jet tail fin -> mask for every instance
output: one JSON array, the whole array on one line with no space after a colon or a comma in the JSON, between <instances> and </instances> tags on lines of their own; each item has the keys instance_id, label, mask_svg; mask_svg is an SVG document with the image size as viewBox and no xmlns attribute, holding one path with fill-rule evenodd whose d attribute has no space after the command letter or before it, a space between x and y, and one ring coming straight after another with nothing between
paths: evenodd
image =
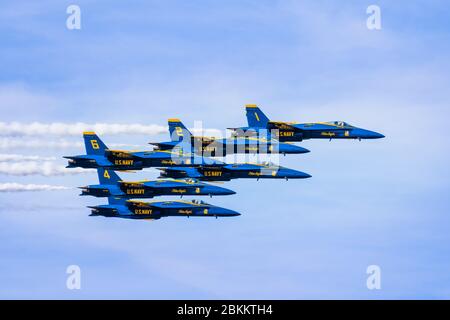
<instances>
[{"instance_id":1,"label":"jet tail fin","mask_svg":"<svg viewBox=\"0 0 450 320\"><path fill-rule=\"evenodd\" d=\"M184 138L190 138L192 135L190 131L189 131L179 119L169 119L168 122L169 128L169 132L171 136L171 141L181 142Z\"/></svg>"},{"instance_id":2,"label":"jet tail fin","mask_svg":"<svg viewBox=\"0 0 450 320\"><path fill-rule=\"evenodd\" d=\"M112 170L111 170L100 167L97 170L98 175L100 184L105 185L116 185L122 179L118 176L119 175Z\"/></svg>"},{"instance_id":3,"label":"jet tail fin","mask_svg":"<svg viewBox=\"0 0 450 320\"><path fill-rule=\"evenodd\" d=\"M106 145L103 142L97 135L95 132L84 132L83 135L86 151L87 155L104 155L106 149L108 149Z\"/></svg>"},{"instance_id":4,"label":"jet tail fin","mask_svg":"<svg viewBox=\"0 0 450 320\"><path fill-rule=\"evenodd\" d=\"M250 104L246 106L246 115L249 127L255 127L266 128L269 121L268 117L262 112L260 108L253 104L254 105Z\"/></svg>"}]
</instances>

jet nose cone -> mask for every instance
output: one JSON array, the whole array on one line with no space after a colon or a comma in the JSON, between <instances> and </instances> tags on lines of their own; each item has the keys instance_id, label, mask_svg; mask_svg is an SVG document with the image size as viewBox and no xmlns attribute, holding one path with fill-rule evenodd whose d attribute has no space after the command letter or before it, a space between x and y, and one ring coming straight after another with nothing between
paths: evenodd
<instances>
[{"instance_id":1,"label":"jet nose cone","mask_svg":"<svg viewBox=\"0 0 450 320\"><path fill-rule=\"evenodd\" d=\"M297 146L295 147L299 149L298 150L301 150L301 152L299 151L299 153L308 153L310 152L310 150L302 147Z\"/></svg>"},{"instance_id":2,"label":"jet nose cone","mask_svg":"<svg viewBox=\"0 0 450 320\"><path fill-rule=\"evenodd\" d=\"M203 186L201 193L204 195L217 195L215 196L222 195L231 195L236 194L236 192L232 190L226 188L213 185Z\"/></svg>"},{"instance_id":3,"label":"jet nose cone","mask_svg":"<svg viewBox=\"0 0 450 320\"><path fill-rule=\"evenodd\" d=\"M384 135L374 131L359 129L360 130L356 130L355 133L356 138L363 139L378 139L386 137Z\"/></svg>"},{"instance_id":4,"label":"jet nose cone","mask_svg":"<svg viewBox=\"0 0 450 320\"><path fill-rule=\"evenodd\" d=\"M374 139L385 138L385 135L375 132L373 133Z\"/></svg>"},{"instance_id":5,"label":"jet nose cone","mask_svg":"<svg viewBox=\"0 0 450 320\"><path fill-rule=\"evenodd\" d=\"M241 214L235 211L227 209L227 211L225 215L228 216L240 216Z\"/></svg>"},{"instance_id":6,"label":"jet nose cone","mask_svg":"<svg viewBox=\"0 0 450 320\"><path fill-rule=\"evenodd\" d=\"M282 144L281 146L280 144L279 151L280 153L293 154L301 154L310 152L311 151L307 149L299 146L288 144Z\"/></svg>"},{"instance_id":7,"label":"jet nose cone","mask_svg":"<svg viewBox=\"0 0 450 320\"><path fill-rule=\"evenodd\" d=\"M309 178L312 176L304 172L291 169L282 168L284 169L280 169L277 173L277 176L282 178L291 179L300 179Z\"/></svg>"},{"instance_id":8,"label":"jet nose cone","mask_svg":"<svg viewBox=\"0 0 450 320\"><path fill-rule=\"evenodd\" d=\"M294 170L290 170L286 176L286 178L292 178L301 179L310 178L313 177L309 174L301 171Z\"/></svg>"},{"instance_id":9,"label":"jet nose cone","mask_svg":"<svg viewBox=\"0 0 450 320\"><path fill-rule=\"evenodd\" d=\"M217 187L218 189L218 194L223 195L231 195L236 194L236 192L230 189L225 188L221 187Z\"/></svg>"},{"instance_id":10,"label":"jet nose cone","mask_svg":"<svg viewBox=\"0 0 450 320\"><path fill-rule=\"evenodd\" d=\"M375 139L384 138L385 136L377 132L368 130L364 130L364 132L365 138L370 139Z\"/></svg>"},{"instance_id":11,"label":"jet nose cone","mask_svg":"<svg viewBox=\"0 0 450 320\"><path fill-rule=\"evenodd\" d=\"M215 207L210 209L210 214L212 215L225 217L236 216L240 216L241 214L235 211L225 208L217 207Z\"/></svg>"}]
</instances>

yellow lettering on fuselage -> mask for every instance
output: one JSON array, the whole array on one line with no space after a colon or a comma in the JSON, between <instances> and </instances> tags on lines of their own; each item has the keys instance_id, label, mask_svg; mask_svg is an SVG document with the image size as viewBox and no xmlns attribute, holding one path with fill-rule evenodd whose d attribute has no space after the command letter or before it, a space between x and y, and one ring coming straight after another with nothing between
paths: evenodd
<instances>
[{"instance_id":1,"label":"yellow lettering on fuselage","mask_svg":"<svg viewBox=\"0 0 450 320\"><path fill-rule=\"evenodd\" d=\"M176 189L178 188L175 188L170 191L173 193L181 193L179 194L186 193L187 191L187 189L180 188Z\"/></svg>"},{"instance_id":2,"label":"yellow lettering on fuselage","mask_svg":"<svg viewBox=\"0 0 450 320\"><path fill-rule=\"evenodd\" d=\"M337 135L333 132L321 132L321 135L324 136L331 136L329 137L334 136Z\"/></svg>"},{"instance_id":3,"label":"yellow lettering on fuselage","mask_svg":"<svg viewBox=\"0 0 450 320\"><path fill-rule=\"evenodd\" d=\"M119 160L114 160L114 164L117 165L123 165L132 166L134 162L134 160L127 160L117 159Z\"/></svg>"},{"instance_id":4,"label":"yellow lettering on fuselage","mask_svg":"<svg viewBox=\"0 0 450 320\"><path fill-rule=\"evenodd\" d=\"M294 136L294 132L290 131L279 131L276 135L280 136L281 137L292 137Z\"/></svg>"},{"instance_id":5,"label":"yellow lettering on fuselage","mask_svg":"<svg viewBox=\"0 0 450 320\"><path fill-rule=\"evenodd\" d=\"M259 171L249 171L248 174L250 176L261 176L261 172Z\"/></svg>"},{"instance_id":6,"label":"yellow lettering on fuselage","mask_svg":"<svg viewBox=\"0 0 450 320\"><path fill-rule=\"evenodd\" d=\"M142 195L146 192L145 191L144 189L127 189L126 192L126 194L131 195Z\"/></svg>"},{"instance_id":7,"label":"yellow lettering on fuselage","mask_svg":"<svg viewBox=\"0 0 450 320\"><path fill-rule=\"evenodd\" d=\"M220 171L204 171L204 176L209 177L217 177L222 176L222 172Z\"/></svg>"},{"instance_id":8,"label":"yellow lettering on fuselage","mask_svg":"<svg viewBox=\"0 0 450 320\"><path fill-rule=\"evenodd\" d=\"M184 214L192 214L192 210L182 209L181 209L177 211L179 212L177 213Z\"/></svg>"},{"instance_id":9,"label":"yellow lettering on fuselage","mask_svg":"<svg viewBox=\"0 0 450 320\"><path fill-rule=\"evenodd\" d=\"M174 165L176 163L172 160L162 160L161 163L164 164Z\"/></svg>"},{"instance_id":10,"label":"yellow lettering on fuselage","mask_svg":"<svg viewBox=\"0 0 450 320\"><path fill-rule=\"evenodd\" d=\"M134 212L135 214L140 215L148 215L152 214L152 209L135 209Z\"/></svg>"}]
</instances>

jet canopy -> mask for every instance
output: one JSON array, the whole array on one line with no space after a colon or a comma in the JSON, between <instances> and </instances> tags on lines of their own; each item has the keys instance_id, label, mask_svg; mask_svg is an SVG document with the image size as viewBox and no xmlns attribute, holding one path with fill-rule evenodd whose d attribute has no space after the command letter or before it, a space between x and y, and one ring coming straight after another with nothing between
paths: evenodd
<instances>
[{"instance_id":1,"label":"jet canopy","mask_svg":"<svg viewBox=\"0 0 450 320\"><path fill-rule=\"evenodd\" d=\"M203 205L208 204L202 200L195 200L197 199L191 201L193 202L191 203L199 205Z\"/></svg>"},{"instance_id":2,"label":"jet canopy","mask_svg":"<svg viewBox=\"0 0 450 320\"><path fill-rule=\"evenodd\" d=\"M262 165L266 167L279 167L279 165L277 165L274 163L270 161L265 161L261 163L263 164Z\"/></svg>"},{"instance_id":3,"label":"jet canopy","mask_svg":"<svg viewBox=\"0 0 450 320\"><path fill-rule=\"evenodd\" d=\"M327 122L330 124L340 127L352 127L351 125L343 121L333 121L331 122Z\"/></svg>"}]
</instances>

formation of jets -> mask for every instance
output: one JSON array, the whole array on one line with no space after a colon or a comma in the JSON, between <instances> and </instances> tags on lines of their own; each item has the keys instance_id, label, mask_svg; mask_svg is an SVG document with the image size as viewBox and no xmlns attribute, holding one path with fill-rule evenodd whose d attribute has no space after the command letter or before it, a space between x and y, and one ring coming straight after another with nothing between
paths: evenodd
<instances>
[{"instance_id":1,"label":"formation of jets","mask_svg":"<svg viewBox=\"0 0 450 320\"><path fill-rule=\"evenodd\" d=\"M204 182L225 181L242 178L265 179L302 179L312 177L307 173L269 163L227 163L211 158L225 156L229 154L302 154L310 151L292 143L309 139L375 139L385 137L379 133L352 126L343 121L303 123L272 121L255 105L246 105L247 127L227 128L232 131L231 137L218 139L210 137L194 136L179 119L168 119L171 141L151 143L155 148L151 151L136 151L110 150L94 132L83 132L86 154L74 156L65 156L68 160L68 168L92 168L97 169L99 184L80 187L83 195L108 198L108 205L90 206L93 216L117 217L131 219L158 219L162 217L175 216L228 217L241 215L235 211L212 205L202 201L185 201L181 200L144 202L136 199L142 199L163 196L206 196L233 195L234 191ZM139 170L153 167L160 170L160 177L153 181L123 181L115 171Z\"/></svg>"}]
</instances>

